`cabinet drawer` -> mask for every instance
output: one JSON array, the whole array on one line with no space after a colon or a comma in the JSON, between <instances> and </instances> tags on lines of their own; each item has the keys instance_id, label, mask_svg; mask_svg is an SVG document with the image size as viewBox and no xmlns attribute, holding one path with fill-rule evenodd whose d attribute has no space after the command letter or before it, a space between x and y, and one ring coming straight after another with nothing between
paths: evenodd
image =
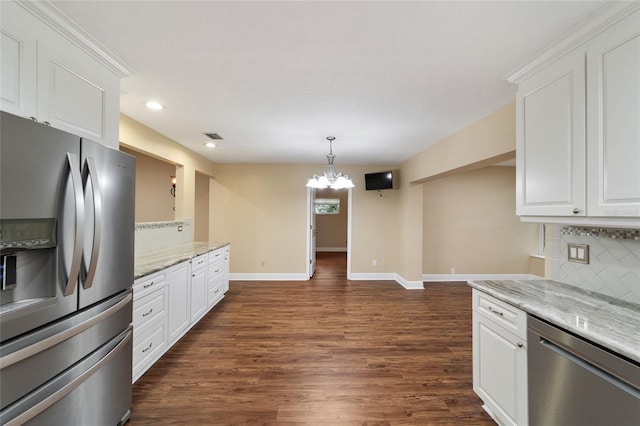
<instances>
[{"instance_id":1,"label":"cabinet drawer","mask_svg":"<svg viewBox=\"0 0 640 426\"><path fill-rule=\"evenodd\" d=\"M208 259L207 254L203 254L192 259L192 272L199 270L206 267L208 263Z\"/></svg>"},{"instance_id":2,"label":"cabinet drawer","mask_svg":"<svg viewBox=\"0 0 640 426\"><path fill-rule=\"evenodd\" d=\"M164 271L162 272L156 273L139 279L134 282L133 288L134 300L149 294L166 285L166 275Z\"/></svg>"},{"instance_id":3,"label":"cabinet drawer","mask_svg":"<svg viewBox=\"0 0 640 426\"><path fill-rule=\"evenodd\" d=\"M478 290L473 289L473 307L476 312L486 318L503 327L518 337L526 340L527 329L526 326L526 313L515 307Z\"/></svg>"},{"instance_id":4,"label":"cabinet drawer","mask_svg":"<svg viewBox=\"0 0 640 426\"><path fill-rule=\"evenodd\" d=\"M224 273L224 259L217 259L214 263L210 263L208 273L209 279L213 279L217 278L218 275L222 276Z\"/></svg>"},{"instance_id":5,"label":"cabinet drawer","mask_svg":"<svg viewBox=\"0 0 640 426\"><path fill-rule=\"evenodd\" d=\"M146 366L155 361L163 352L166 345L166 321L161 321L158 327L151 328L145 333L138 337L134 330L133 363L133 373L134 381L146 371Z\"/></svg>"},{"instance_id":6,"label":"cabinet drawer","mask_svg":"<svg viewBox=\"0 0 640 426\"><path fill-rule=\"evenodd\" d=\"M222 279L217 279L215 280L209 280L208 287L208 295L207 299L208 303L208 307L210 307L219 301L223 297L224 293L224 283Z\"/></svg>"},{"instance_id":7,"label":"cabinet drawer","mask_svg":"<svg viewBox=\"0 0 640 426\"><path fill-rule=\"evenodd\" d=\"M215 262L219 260L223 260L225 256L225 251L226 247L224 247L213 251L209 253L209 262Z\"/></svg>"},{"instance_id":8,"label":"cabinet drawer","mask_svg":"<svg viewBox=\"0 0 640 426\"><path fill-rule=\"evenodd\" d=\"M133 318L134 330L140 330L145 328L157 318L166 314L167 302L167 288L166 286L144 297L138 299L134 301Z\"/></svg>"}]
</instances>

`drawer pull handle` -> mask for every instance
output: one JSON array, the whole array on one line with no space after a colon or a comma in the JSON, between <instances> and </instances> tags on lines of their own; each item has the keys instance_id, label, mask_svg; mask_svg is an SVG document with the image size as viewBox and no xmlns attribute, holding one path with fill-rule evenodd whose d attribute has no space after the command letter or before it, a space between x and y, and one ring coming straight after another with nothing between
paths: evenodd
<instances>
[{"instance_id":1,"label":"drawer pull handle","mask_svg":"<svg viewBox=\"0 0 640 426\"><path fill-rule=\"evenodd\" d=\"M488 308L488 310L491 312L495 314L500 316L504 316L503 312L497 310L492 308L490 305Z\"/></svg>"},{"instance_id":2,"label":"drawer pull handle","mask_svg":"<svg viewBox=\"0 0 640 426\"><path fill-rule=\"evenodd\" d=\"M153 285L154 283L154 281L151 281L149 284L143 285L143 288L147 288Z\"/></svg>"},{"instance_id":3,"label":"drawer pull handle","mask_svg":"<svg viewBox=\"0 0 640 426\"><path fill-rule=\"evenodd\" d=\"M523 348L524 344L521 342L517 342L517 347L519 348Z\"/></svg>"},{"instance_id":4,"label":"drawer pull handle","mask_svg":"<svg viewBox=\"0 0 640 426\"><path fill-rule=\"evenodd\" d=\"M153 342L150 342L149 346L141 351L143 352L141 353L144 353L148 351L150 349L151 349Z\"/></svg>"},{"instance_id":5,"label":"drawer pull handle","mask_svg":"<svg viewBox=\"0 0 640 426\"><path fill-rule=\"evenodd\" d=\"M143 317L145 317L149 315L153 312L153 308L152 308L146 313L142 314Z\"/></svg>"},{"instance_id":6,"label":"drawer pull handle","mask_svg":"<svg viewBox=\"0 0 640 426\"><path fill-rule=\"evenodd\" d=\"M221 270L217 269L213 272L216 273L217 273Z\"/></svg>"},{"instance_id":7,"label":"drawer pull handle","mask_svg":"<svg viewBox=\"0 0 640 426\"><path fill-rule=\"evenodd\" d=\"M216 289L214 293L215 294L217 294L219 291L219 289Z\"/></svg>"}]
</instances>

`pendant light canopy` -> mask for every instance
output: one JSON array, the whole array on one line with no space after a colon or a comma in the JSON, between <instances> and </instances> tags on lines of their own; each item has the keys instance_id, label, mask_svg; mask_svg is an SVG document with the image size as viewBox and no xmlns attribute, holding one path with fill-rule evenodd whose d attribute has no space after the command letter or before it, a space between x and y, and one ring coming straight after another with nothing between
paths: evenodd
<instances>
[{"instance_id":1,"label":"pendant light canopy","mask_svg":"<svg viewBox=\"0 0 640 426\"><path fill-rule=\"evenodd\" d=\"M311 188L315 188L319 189L323 188L342 189L355 187L348 175L344 175L340 172L336 174L334 163L335 156L332 152L332 142L336 139L332 135L326 138L330 144L330 152L327 156L328 163L327 170L321 176L315 175L310 179L309 179L306 186Z\"/></svg>"}]
</instances>

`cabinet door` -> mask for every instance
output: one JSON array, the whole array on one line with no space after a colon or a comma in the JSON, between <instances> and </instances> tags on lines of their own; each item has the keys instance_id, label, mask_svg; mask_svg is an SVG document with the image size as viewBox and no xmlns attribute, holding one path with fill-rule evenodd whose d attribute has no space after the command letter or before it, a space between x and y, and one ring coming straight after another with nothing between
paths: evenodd
<instances>
[{"instance_id":1,"label":"cabinet door","mask_svg":"<svg viewBox=\"0 0 640 426\"><path fill-rule=\"evenodd\" d=\"M637 11L589 42L587 53L587 69L588 167L588 216L627 217L640 217L640 11Z\"/></svg>"},{"instance_id":2,"label":"cabinet door","mask_svg":"<svg viewBox=\"0 0 640 426\"><path fill-rule=\"evenodd\" d=\"M168 272L169 288L168 331L170 344L182 336L189 326L191 321L190 312L190 307L191 303L190 298L189 275L189 262L184 262L175 266Z\"/></svg>"},{"instance_id":3,"label":"cabinet door","mask_svg":"<svg viewBox=\"0 0 640 426\"><path fill-rule=\"evenodd\" d=\"M99 142L118 149L119 79L107 69L72 43L54 32L50 38L38 41L37 72L38 102L38 121L48 121L52 126L83 137Z\"/></svg>"},{"instance_id":4,"label":"cabinet door","mask_svg":"<svg viewBox=\"0 0 640 426\"><path fill-rule=\"evenodd\" d=\"M0 109L19 116L28 117L37 115L36 102L36 35L39 31L32 26L40 24L22 8L13 2L0 2Z\"/></svg>"},{"instance_id":5,"label":"cabinet door","mask_svg":"<svg viewBox=\"0 0 640 426\"><path fill-rule=\"evenodd\" d=\"M206 267L196 271L191 274L191 321L192 323L200 319L200 317L207 311L207 286Z\"/></svg>"},{"instance_id":6,"label":"cabinet door","mask_svg":"<svg viewBox=\"0 0 640 426\"><path fill-rule=\"evenodd\" d=\"M516 98L516 164L517 168L516 181L516 209L518 215L585 216L585 61L583 52L574 52L554 62L520 84Z\"/></svg>"},{"instance_id":7,"label":"cabinet door","mask_svg":"<svg viewBox=\"0 0 640 426\"><path fill-rule=\"evenodd\" d=\"M517 337L474 312L473 333L473 384L474 390L484 402L487 409L505 425L526 425L528 421L527 400L527 360L525 344L524 340Z\"/></svg>"},{"instance_id":8,"label":"cabinet door","mask_svg":"<svg viewBox=\"0 0 640 426\"><path fill-rule=\"evenodd\" d=\"M229 289L229 284L230 252L230 248L228 245L224 250L225 255L224 258L224 274L223 291L226 293Z\"/></svg>"}]
</instances>

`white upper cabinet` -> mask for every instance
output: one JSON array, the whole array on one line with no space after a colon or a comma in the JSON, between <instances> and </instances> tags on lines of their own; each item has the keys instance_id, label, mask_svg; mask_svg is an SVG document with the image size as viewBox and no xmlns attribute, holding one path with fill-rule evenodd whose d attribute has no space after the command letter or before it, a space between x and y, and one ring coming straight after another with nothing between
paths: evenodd
<instances>
[{"instance_id":1,"label":"white upper cabinet","mask_svg":"<svg viewBox=\"0 0 640 426\"><path fill-rule=\"evenodd\" d=\"M117 149L119 141L119 79L130 74L126 66L106 55L96 42L66 18L62 16L47 2L25 2L3 1L1 5L1 58L0 67L1 93L0 108L16 115L34 118L38 121L47 123L56 128L99 142Z\"/></svg>"},{"instance_id":2,"label":"white upper cabinet","mask_svg":"<svg viewBox=\"0 0 640 426\"><path fill-rule=\"evenodd\" d=\"M31 23L33 28L29 32L25 26L24 21L32 19L26 11L13 2L0 2L0 105L1 109L16 115L25 117L36 116L37 105L36 88L36 40L34 33L43 32L46 28L44 24L36 20Z\"/></svg>"},{"instance_id":3,"label":"white upper cabinet","mask_svg":"<svg viewBox=\"0 0 640 426\"><path fill-rule=\"evenodd\" d=\"M640 10L635 12L594 39L587 46L587 72L588 80L587 91L589 98L587 105L587 159L588 215L593 216L616 217L640 217Z\"/></svg>"},{"instance_id":4,"label":"white upper cabinet","mask_svg":"<svg viewBox=\"0 0 640 426\"><path fill-rule=\"evenodd\" d=\"M640 227L640 3L616 3L602 10L600 15L521 69L506 78L519 85L516 100L516 211L524 221L586 225Z\"/></svg>"},{"instance_id":5,"label":"white upper cabinet","mask_svg":"<svg viewBox=\"0 0 640 426\"><path fill-rule=\"evenodd\" d=\"M585 102L585 67L583 54L576 52L558 60L524 81L519 85L516 108L517 120L516 154L517 178L517 215L585 215L585 120L584 116Z\"/></svg>"}]
</instances>

